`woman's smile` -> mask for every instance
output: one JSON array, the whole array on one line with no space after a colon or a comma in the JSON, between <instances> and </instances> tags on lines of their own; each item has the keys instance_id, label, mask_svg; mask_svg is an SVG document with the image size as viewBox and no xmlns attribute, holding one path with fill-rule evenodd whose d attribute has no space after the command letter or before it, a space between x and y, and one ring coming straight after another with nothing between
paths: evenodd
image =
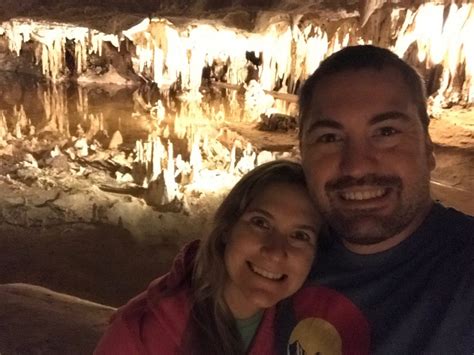
<instances>
[{"instance_id":1,"label":"woman's smile","mask_svg":"<svg viewBox=\"0 0 474 355\"><path fill-rule=\"evenodd\" d=\"M283 281L286 277L287 279L287 275L278 273L274 273L259 267L255 265L248 261L247 262L250 270L254 273L260 276L273 281Z\"/></svg>"}]
</instances>

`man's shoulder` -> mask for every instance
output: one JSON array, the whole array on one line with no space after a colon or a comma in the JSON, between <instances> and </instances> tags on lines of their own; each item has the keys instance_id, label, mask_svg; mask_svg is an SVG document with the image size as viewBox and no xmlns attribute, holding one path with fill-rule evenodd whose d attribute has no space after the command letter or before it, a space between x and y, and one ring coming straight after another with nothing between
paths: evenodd
<instances>
[{"instance_id":1,"label":"man's shoulder","mask_svg":"<svg viewBox=\"0 0 474 355\"><path fill-rule=\"evenodd\" d=\"M456 240L462 243L474 244L474 217L463 213L453 208L446 207L440 204L436 204L433 208L433 224L438 232L449 235Z\"/></svg>"},{"instance_id":2,"label":"man's shoulder","mask_svg":"<svg viewBox=\"0 0 474 355\"><path fill-rule=\"evenodd\" d=\"M474 216L469 215L462 212L452 207L445 206L439 203L435 203L434 208L436 210L443 214L445 218L448 218L454 221L460 221L463 223L474 224Z\"/></svg>"}]
</instances>

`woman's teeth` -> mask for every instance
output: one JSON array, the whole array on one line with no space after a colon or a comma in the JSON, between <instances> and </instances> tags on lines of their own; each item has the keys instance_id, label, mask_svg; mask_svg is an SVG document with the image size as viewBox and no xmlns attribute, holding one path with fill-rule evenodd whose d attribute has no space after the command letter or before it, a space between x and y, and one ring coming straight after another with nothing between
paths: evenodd
<instances>
[{"instance_id":1,"label":"woman's teeth","mask_svg":"<svg viewBox=\"0 0 474 355\"><path fill-rule=\"evenodd\" d=\"M256 266L250 263L249 264L249 265L252 271L261 276L271 280L280 280L285 276L282 274L278 274L267 271Z\"/></svg>"}]
</instances>

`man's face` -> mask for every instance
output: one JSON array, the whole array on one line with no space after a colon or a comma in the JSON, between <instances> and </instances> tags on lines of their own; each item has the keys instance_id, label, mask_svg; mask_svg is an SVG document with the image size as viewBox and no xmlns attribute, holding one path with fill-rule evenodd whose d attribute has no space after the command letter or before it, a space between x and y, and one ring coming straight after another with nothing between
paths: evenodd
<instances>
[{"instance_id":1,"label":"man's face","mask_svg":"<svg viewBox=\"0 0 474 355\"><path fill-rule=\"evenodd\" d=\"M356 251L369 253L384 250L404 239L420 224L431 205L429 186L430 173L434 166L430 137L423 129L414 101L396 69L386 68L380 71L369 69L342 72L328 77L318 84L302 131L301 148L303 164L313 198L330 226L341 234L346 245Z\"/></svg>"}]
</instances>

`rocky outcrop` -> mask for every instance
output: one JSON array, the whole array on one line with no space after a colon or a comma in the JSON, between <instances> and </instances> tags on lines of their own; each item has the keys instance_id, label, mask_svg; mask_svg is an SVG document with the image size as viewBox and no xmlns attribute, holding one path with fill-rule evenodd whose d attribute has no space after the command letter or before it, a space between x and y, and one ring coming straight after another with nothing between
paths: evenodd
<instances>
[{"instance_id":1,"label":"rocky outcrop","mask_svg":"<svg viewBox=\"0 0 474 355\"><path fill-rule=\"evenodd\" d=\"M56 292L42 287L25 284L6 284L0 286L0 353L5 355L36 354L91 354L107 325L110 317L115 309Z\"/></svg>"}]
</instances>

